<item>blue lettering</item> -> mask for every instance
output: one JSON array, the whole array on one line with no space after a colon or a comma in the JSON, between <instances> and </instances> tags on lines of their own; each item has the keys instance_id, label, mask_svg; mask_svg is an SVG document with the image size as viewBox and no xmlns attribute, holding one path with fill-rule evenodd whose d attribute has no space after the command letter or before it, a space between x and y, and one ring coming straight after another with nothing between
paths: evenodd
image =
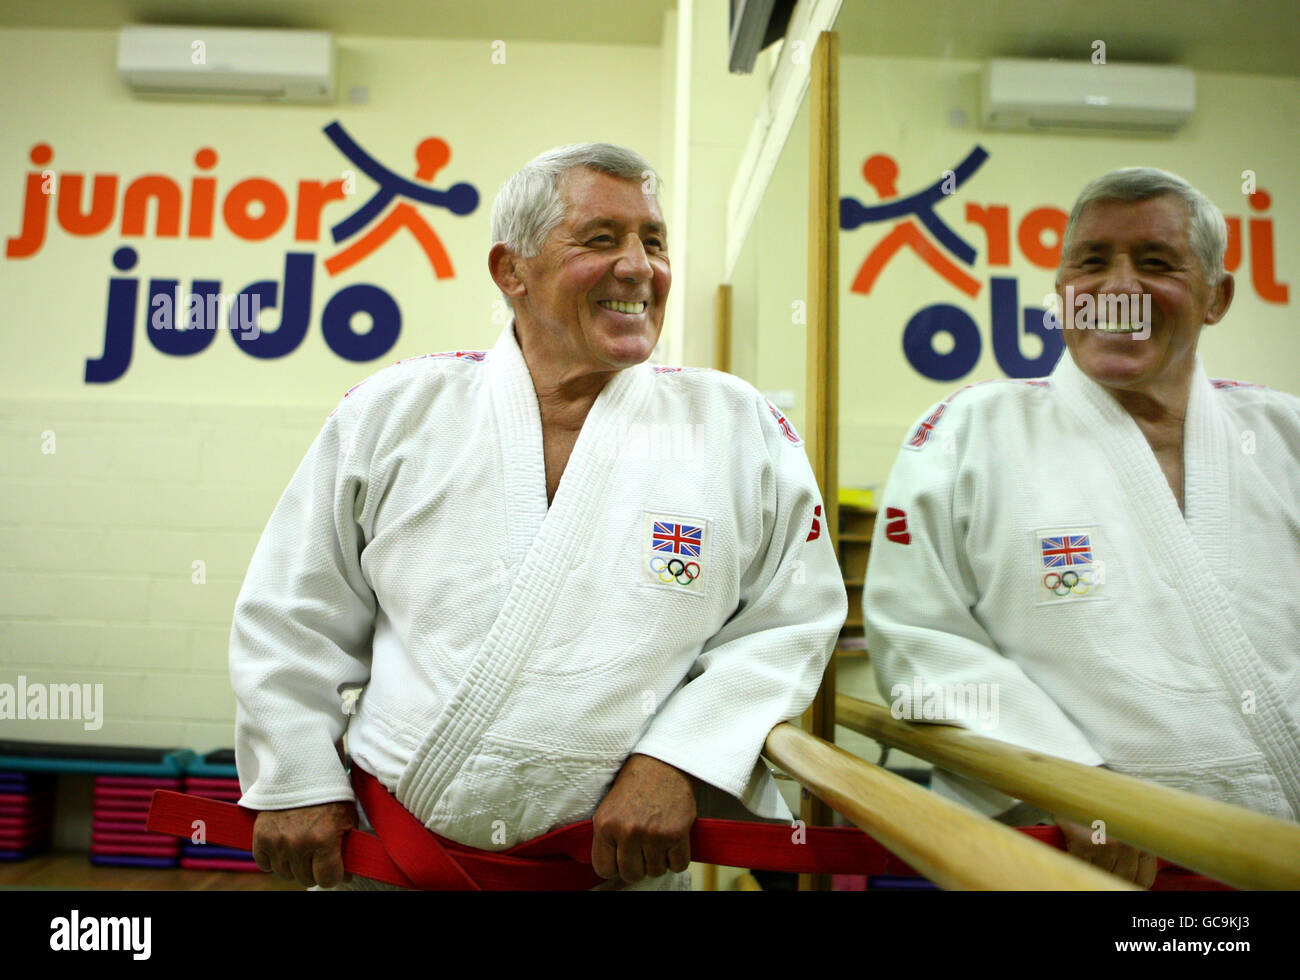
<instances>
[{"instance_id":1,"label":"blue lettering","mask_svg":"<svg viewBox=\"0 0 1300 980\"><path fill-rule=\"evenodd\" d=\"M338 355L352 361L369 361L384 355L395 345L400 334L401 322L400 310L391 296L381 288L368 284L355 284L340 290L327 304L322 314L322 333L328 346ZM351 321L357 312L367 312L373 321L370 330L364 334L356 334L351 327Z\"/></svg>"},{"instance_id":2,"label":"blue lettering","mask_svg":"<svg viewBox=\"0 0 1300 980\"><path fill-rule=\"evenodd\" d=\"M1050 374L1065 346L1060 331L1047 329L1044 325L1045 309L1026 307L1023 312L1024 333L1036 336L1041 340L1041 352L1034 358L1026 357L1022 351L1018 321L1018 288L1016 279L1007 277L992 277L990 299L991 313L991 336L994 354L1000 368L1010 378L1036 378Z\"/></svg>"},{"instance_id":3,"label":"blue lettering","mask_svg":"<svg viewBox=\"0 0 1300 980\"><path fill-rule=\"evenodd\" d=\"M903 334L903 348L906 357L915 370L933 380L951 381L961 378L972 370L979 359L982 345L979 329L971 317L960 308L947 304L935 304L919 311L908 321ZM946 333L952 337L953 347L948 353L939 353L932 344L935 334Z\"/></svg>"},{"instance_id":4,"label":"blue lettering","mask_svg":"<svg viewBox=\"0 0 1300 980\"><path fill-rule=\"evenodd\" d=\"M116 380L125 372L131 361L133 341L133 329L138 297L138 279L113 276L110 280L105 321L104 351L100 358L86 361L84 383L106 383ZM117 270L125 272L134 268L138 260L137 252L127 245L116 250L112 261Z\"/></svg>"}]
</instances>

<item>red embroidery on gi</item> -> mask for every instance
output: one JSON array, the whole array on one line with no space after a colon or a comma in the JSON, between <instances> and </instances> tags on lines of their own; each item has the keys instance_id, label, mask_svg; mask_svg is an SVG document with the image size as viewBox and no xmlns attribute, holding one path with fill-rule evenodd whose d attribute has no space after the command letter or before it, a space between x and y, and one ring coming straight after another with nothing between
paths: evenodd
<instances>
[{"instance_id":1,"label":"red embroidery on gi","mask_svg":"<svg viewBox=\"0 0 1300 980\"><path fill-rule=\"evenodd\" d=\"M886 516L889 522L886 526L886 537L891 541L905 545L910 544L911 537L907 527L907 521L905 512L899 508L889 507L886 512Z\"/></svg>"}]
</instances>

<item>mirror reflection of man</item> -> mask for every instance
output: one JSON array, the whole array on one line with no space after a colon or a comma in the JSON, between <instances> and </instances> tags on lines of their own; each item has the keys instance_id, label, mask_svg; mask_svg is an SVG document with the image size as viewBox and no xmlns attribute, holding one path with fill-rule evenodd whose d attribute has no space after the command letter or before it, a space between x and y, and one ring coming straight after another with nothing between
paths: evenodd
<instances>
[{"instance_id":1,"label":"mirror reflection of man","mask_svg":"<svg viewBox=\"0 0 1300 980\"><path fill-rule=\"evenodd\" d=\"M345 731L356 772L376 780L432 833L469 847L501 851L569 823L593 818L592 867L614 884L688 888L689 834L701 794L732 800L763 817L789 820L789 812L758 754L772 725L801 714L815 692L847 609L844 587L829 539L809 537L820 497L802 446L756 390L737 378L713 371L656 370L647 362L659 338L672 274L656 174L638 153L608 144L582 144L544 153L507 181L494 204L489 271L515 314L491 351L414 358L384 370L347 394L294 477L257 548L236 608L230 660L239 706L236 749L245 806L259 810L253 850L260 866L308 885L334 886L343 879L339 840L358 821L353 792L334 746ZM623 442L625 433L649 430L690 438ZM338 692L360 689L353 716L345 715Z\"/></svg>"},{"instance_id":2,"label":"mirror reflection of man","mask_svg":"<svg viewBox=\"0 0 1300 980\"><path fill-rule=\"evenodd\" d=\"M1300 818L1300 608L1278 585L1300 579L1300 398L1264 387L1207 378L1195 351L1203 329L1222 320L1233 298L1233 279L1223 268L1227 229L1219 209L1183 179L1154 169L1128 167L1089 183L1071 211L1057 282L1067 352L1046 381L1005 380L961 391L928 412L899 454L882 501L905 521L909 534L877 538L863 594L868 643L882 692L899 685L996 685L1000 718L985 735L1292 820ZM1058 817L1071 851L1144 886L1154 878L1155 858L1117 841L1095 842L1093 829ZM1042 814L970 781L937 771L935 788L984 811L1019 822ZM974 725L972 717L957 710L947 723Z\"/></svg>"}]
</instances>

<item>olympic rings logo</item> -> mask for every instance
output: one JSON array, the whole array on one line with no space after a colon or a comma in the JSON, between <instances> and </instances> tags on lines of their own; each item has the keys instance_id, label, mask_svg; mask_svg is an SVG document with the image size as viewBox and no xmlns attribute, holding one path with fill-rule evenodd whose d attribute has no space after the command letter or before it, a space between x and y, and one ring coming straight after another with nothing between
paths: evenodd
<instances>
[{"instance_id":1,"label":"olympic rings logo","mask_svg":"<svg viewBox=\"0 0 1300 980\"><path fill-rule=\"evenodd\" d=\"M676 558L668 560L658 556L650 558L650 568L664 584L675 582L680 585L690 585L699 575L701 570L699 564L695 562L684 562L680 559Z\"/></svg>"},{"instance_id":2,"label":"olympic rings logo","mask_svg":"<svg viewBox=\"0 0 1300 980\"><path fill-rule=\"evenodd\" d=\"M1100 580L1094 576L1093 569L1086 569L1081 573L1071 570L1060 573L1050 572L1044 575L1042 581L1044 586L1055 595L1059 597L1073 593L1079 595L1086 595L1094 585L1101 585Z\"/></svg>"}]
</instances>

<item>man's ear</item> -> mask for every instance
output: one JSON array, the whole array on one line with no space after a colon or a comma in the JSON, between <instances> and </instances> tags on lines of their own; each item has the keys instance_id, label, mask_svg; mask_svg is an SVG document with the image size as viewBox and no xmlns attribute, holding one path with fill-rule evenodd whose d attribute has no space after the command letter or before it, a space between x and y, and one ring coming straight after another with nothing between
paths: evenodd
<instances>
[{"instance_id":1,"label":"man's ear","mask_svg":"<svg viewBox=\"0 0 1300 980\"><path fill-rule=\"evenodd\" d=\"M526 294L526 287L519 273L519 256L504 243L498 242L491 247L488 258L489 272L497 286L502 292L514 300Z\"/></svg>"},{"instance_id":2,"label":"man's ear","mask_svg":"<svg viewBox=\"0 0 1300 980\"><path fill-rule=\"evenodd\" d=\"M1217 323L1223 318L1230 306L1235 293L1235 280L1231 274L1225 273L1223 278L1213 291L1204 322L1208 325Z\"/></svg>"}]
</instances>

